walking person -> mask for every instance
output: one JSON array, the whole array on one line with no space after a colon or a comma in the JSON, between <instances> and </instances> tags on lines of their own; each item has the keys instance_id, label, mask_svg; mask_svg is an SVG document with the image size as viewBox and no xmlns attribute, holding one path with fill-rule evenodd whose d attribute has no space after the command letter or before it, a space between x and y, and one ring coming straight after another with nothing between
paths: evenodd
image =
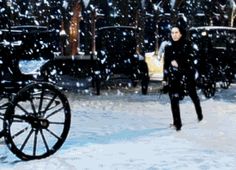
<instances>
[{"instance_id":1,"label":"walking person","mask_svg":"<svg viewBox=\"0 0 236 170\"><path fill-rule=\"evenodd\" d=\"M177 131L181 130L182 124L180 112L179 102L183 99L185 95L189 95L194 104L198 119L200 122L203 118L202 111L199 98L196 90L195 71L193 65L193 49L190 43L186 40L184 28L183 30L180 26L174 26L171 30L171 41L170 45L166 46L165 51L164 59L163 76L163 87L167 87L170 100L171 104L171 108L173 119L173 125Z\"/></svg>"}]
</instances>

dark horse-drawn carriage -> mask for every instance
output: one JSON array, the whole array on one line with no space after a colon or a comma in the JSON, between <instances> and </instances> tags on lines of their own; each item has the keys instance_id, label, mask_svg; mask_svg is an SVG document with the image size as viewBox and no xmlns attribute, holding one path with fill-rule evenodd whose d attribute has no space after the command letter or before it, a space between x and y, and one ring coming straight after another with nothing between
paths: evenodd
<instances>
[{"instance_id":1,"label":"dark horse-drawn carriage","mask_svg":"<svg viewBox=\"0 0 236 170\"><path fill-rule=\"evenodd\" d=\"M15 27L13 26L9 28L0 30L0 78L1 82L0 87L0 96L1 100L0 111L1 126L0 137L4 138L7 146L16 156L23 160L41 159L49 156L55 153L63 144L69 132L71 120L71 113L69 104L67 99L60 89L50 83L44 81L36 75L32 74L23 74L19 68L19 59L31 59L32 56L37 57L44 56L44 52L47 56L53 53L52 48L47 46L53 46L53 42L47 43L45 40L52 38L52 32L45 27L35 26L25 26Z\"/></svg>"},{"instance_id":2,"label":"dark horse-drawn carriage","mask_svg":"<svg viewBox=\"0 0 236 170\"><path fill-rule=\"evenodd\" d=\"M119 79L123 81L126 80L130 81L131 86L136 86L139 82L141 85L141 94L147 94L149 81L149 77L147 64L145 61L144 56L139 53L137 49L138 45L137 38L138 30L136 27L126 26L107 26L105 27L101 27L96 29L94 37L94 47L96 47L96 50L90 54L84 54L68 55L70 56L63 55L57 56L50 60L42 66L40 71L42 76L47 81L55 83L59 83L63 80L63 76L68 75L78 80L82 78L91 80L92 87L94 87L97 95L98 94L99 96L102 86L105 87L110 81L115 82Z\"/></svg>"},{"instance_id":3,"label":"dark horse-drawn carriage","mask_svg":"<svg viewBox=\"0 0 236 170\"><path fill-rule=\"evenodd\" d=\"M197 58L199 62L197 63L197 67L199 75L197 81L198 79L198 85L202 90L206 97L210 97L214 96L216 91L217 85L225 89L229 87L232 82L234 78L236 65L235 54L235 41L236 29L231 27L209 26L203 27L194 27L190 29L190 40L198 46L198 53Z\"/></svg>"}]
</instances>

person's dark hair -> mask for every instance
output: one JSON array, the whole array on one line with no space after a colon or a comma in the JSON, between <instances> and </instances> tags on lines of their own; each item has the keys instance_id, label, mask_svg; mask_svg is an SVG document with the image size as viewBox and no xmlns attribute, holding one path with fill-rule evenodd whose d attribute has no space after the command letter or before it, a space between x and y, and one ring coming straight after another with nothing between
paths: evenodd
<instances>
[{"instance_id":1,"label":"person's dark hair","mask_svg":"<svg viewBox=\"0 0 236 170\"><path fill-rule=\"evenodd\" d=\"M181 26L177 25L173 25L171 28L171 29L174 28L178 28L181 34L182 34L182 38L186 38L186 30Z\"/></svg>"}]
</instances>

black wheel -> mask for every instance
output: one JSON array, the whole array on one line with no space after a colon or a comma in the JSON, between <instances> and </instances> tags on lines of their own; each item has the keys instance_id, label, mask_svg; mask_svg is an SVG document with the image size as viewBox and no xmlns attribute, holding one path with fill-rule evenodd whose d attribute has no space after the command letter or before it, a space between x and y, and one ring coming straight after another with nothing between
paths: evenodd
<instances>
[{"instance_id":1,"label":"black wheel","mask_svg":"<svg viewBox=\"0 0 236 170\"><path fill-rule=\"evenodd\" d=\"M211 64L207 64L207 69L203 72L206 74L202 74L199 79L199 83L200 83L199 85L202 91L206 98L210 98L214 96L216 92L216 79L214 79L218 76L216 76L216 72L214 68Z\"/></svg>"},{"instance_id":2,"label":"black wheel","mask_svg":"<svg viewBox=\"0 0 236 170\"><path fill-rule=\"evenodd\" d=\"M101 83L100 79L96 79L95 82L96 95L100 95L101 87Z\"/></svg>"},{"instance_id":3,"label":"black wheel","mask_svg":"<svg viewBox=\"0 0 236 170\"><path fill-rule=\"evenodd\" d=\"M95 88L96 94L96 95L100 95L101 87L101 79L99 75L95 75L94 77L93 75L92 83L92 87Z\"/></svg>"},{"instance_id":4,"label":"black wheel","mask_svg":"<svg viewBox=\"0 0 236 170\"><path fill-rule=\"evenodd\" d=\"M149 77L148 71L148 67L146 63L144 62L142 62L141 65L141 69L140 69L142 73L141 78L141 86L142 94L145 95L148 93L148 87L150 78Z\"/></svg>"},{"instance_id":5,"label":"black wheel","mask_svg":"<svg viewBox=\"0 0 236 170\"><path fill-rule=\"evenodd\" d=\"M220 83L221 88L226 89L228 89L231 84L233 78L233 74L232 70L230 66L227 66L223 69L225 70L221 73L222 75L222 80L221 85Z\"/></svg>"},{"instance_id":6,"label":"black wheel","mask_svg":"<svg viewBox=\"0 0 236 170\"><path fill-rule=\"evenodd\" d=\"M4 118L4 127L6 135L5 136L6 143L10 150L18 157L23 160L41 159L49 156L55 153L63 144L69 132L71 120L71 113L69 104L67 99L65 95L58 89L54 86L48 83L33 83L20 90L13 99L7 109Z\"/></svg>"},{"instance_id":7,"label":"black wheel","mask_svg":"<svg viewBox=\"0 0 236 170\"><path fill-rule=\"evenodd\" d=\"M206 96L204 97L210 98L214 96L216 91L216 84L215 83L211 83L209 84L204 86L202 90L204 95Z\"/></svg>"},{"instance_id":8,"label":"black wheel","mask_svg":"<svg viewBox=\"0 0 236 170\"><path fill-rule=\"evenodd\" d=\"M148 93L148 87L149 81L149 77L144 77L141 82L141 86L142 94L145 95Z\"/></svg>"},{"instance_id":9,"label":"black wheel","mask_svg":"<svg viewBox=\"0 0 236 170\"><path fill-rule=\"evenodd\" d=\"M138 83L138 81L136 80L131 79L132 87L137 87Z\"/></svg>"},{"instance_id":10,"label":"black wheel","mask_svg":"<svg viewBox=\"0 0 236 170\"><path fill-rule=\"evenodd\" d=\"M226 79L225 80L221 82L220 86L222 87L220 88L227 89L228 89L231 83L231 81Z\"/></svg>"}]
</instances>

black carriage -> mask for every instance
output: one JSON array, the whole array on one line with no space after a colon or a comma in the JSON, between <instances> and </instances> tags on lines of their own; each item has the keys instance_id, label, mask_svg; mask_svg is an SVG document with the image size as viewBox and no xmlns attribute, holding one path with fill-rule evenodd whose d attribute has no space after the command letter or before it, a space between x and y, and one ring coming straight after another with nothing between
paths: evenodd
<instances>
[{"instance_id":1,"label":"black carriage","mask_svg":"<svg viewBox=\"0 0 236 170\"><path fill-rule=\"evenodd\" d=\"M138 50L138 39L137 41L138 33L138 29L134 27L128 26L109 26L98 28L96 38L97 57L98 59L97 70L100 74L100 79L107 82L111 79L116 78L128 78L131 82L133 86L140 82L141 84L141 88L142 94L147 94L149 79L148 68L143 55L140 54Z\"/></svg>"},{"instance_id":2,"label":"black carriage","mask_svg":"<svg viewBox=\"0 0 236 170\"><path fill-rule=\"evenodd\" d=\"M234 78L236 62L235 57L235 39L236 29L231 27L220 27L208 26L206 27L196 27L190 29L190 37L193 42L197 44L198 48L198 56L199 62L197 65L199 75L198 80L198 85L203 91L206 97L210 97L214 96L215 92L216 92L217 84L219 84L221 88L228 88L232 82Z\"/></svg>"},{"instance_id":3,"label":"black carriage","mask_svg":"<svg viewBox=\"0 0 236 170\"><path fill-rule=\"evenodd\" d=\"M78 80L85 79L89 79L97 94L100 95L101 87L106 85L113 80L112 82L116 82L115 80L120 80L123 82L127 82L123 80L131 80L131 85L136 86L139 82L141 85L141 90L142 94L147 94L149 80L148 69L147 65L143 56L137 52L138 45L137 40L137 28L129 26L110 26L106 27L102 27L97 29L94 36L94 46L95 50L93 49L91 54L80 54L65 56L57 56L53 59L48 61L41 69L41 74L48 81L55 83L60 83L64 76L68 75Z\"/></svg>"},{"instance_id":4,"label":"black carriage","mask_svg":"<svg viewBox=\"0 0 236 170\"><path fill-rule=\"evenodd\" d=\"M53 36L53 31L43 26L31 26L18 26L0 30L0 78L1 82L0 87L0 96L1 100L0 111L1 126L0 137L4 138L7 146L16 156L23 160L41 159L49 156L53 154L62 146L66 139L69 132L71 120L71 113L69 103L66 97L58 87L47 82L42 82L36 74L24 74L19 67L19 63L20 59L28 60L32 60L32 56L38 59L44 56L49 57L55 52L51 46L55 42L51 42L50 36Z\"/></svg>"}]
</instances>

